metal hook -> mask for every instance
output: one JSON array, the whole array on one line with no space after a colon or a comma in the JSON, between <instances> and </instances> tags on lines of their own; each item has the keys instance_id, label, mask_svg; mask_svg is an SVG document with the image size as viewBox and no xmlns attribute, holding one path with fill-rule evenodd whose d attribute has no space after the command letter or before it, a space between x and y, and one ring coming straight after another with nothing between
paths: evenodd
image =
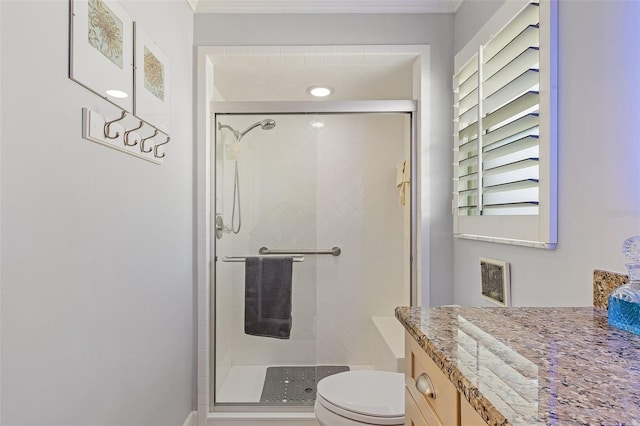
<instances>
[{"instance_id":1,"label":"metal hook","mask_svg":"<svg viewBox=\"0 0 640 426\"><path fill-rule=\"evenodd\" d=\"M133 128L129 130L124 132L123 138L125 146L134 146L139 142L134 140L134 143L129 143L129 137L130 133L136 131L140 129L144 126L144 123L141 119L139 127Z\"/></svg>"},{"instance_id":2,"label":"metal hook","mask_svg":"<svg viewBox=\"0 0 640 426\"><path fill-rule=\"evenodd\" d=\"M168 144L171 138L168 136L167 135L167 140L164 142L160 144L156 144L154 148L154 156L157 158L163 158L165 157L165 153L163 151L162 155L158 155L158 148L163 145Z\"/></svg>"},{"instance_id":3,"label":"metal hook","mask_svg":"<svg viewBox=\"0 0 640 426\"><path fill-rule=\"evenodd\" d=\"M141 139L140 142L140 148L141 152L146 153L152 152L153 148L149 148L148 150L145 149L144 144L147 140L154 138L159 132L158 128L157 130L156 128L154 134L146 138Z\"/></svg>"},{"instance_id":4,"label":"metal hook","mask_svg":"<svg viewBox=\"0 0 640 426\"><path fill-rule=\"evenodd\" d=\"M122 111L121 117L112 121L106 122L104 126L104 134L105 138L110 139L115 139L119 137L120 136L119 132L116 132L114 136L110 136L110 126L114 123L120 121L124 119L127 113L126 111Z\"/></svg>"}]
</instances>

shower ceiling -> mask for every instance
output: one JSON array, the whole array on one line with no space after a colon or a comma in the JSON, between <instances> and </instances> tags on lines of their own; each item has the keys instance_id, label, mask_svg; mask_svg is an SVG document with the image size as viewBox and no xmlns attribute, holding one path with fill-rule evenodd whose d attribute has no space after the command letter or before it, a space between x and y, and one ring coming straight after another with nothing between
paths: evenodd
<instances>
[{"instance_id":1,"label":"shower ceiling","mask_svg":"<svg viewBox=\"0 0 640 426\"><path fill-rule=\"evenodd\" d=\"M376 52L373 47L343 46L286 46L276 47L240 47L220 48L210 55L214 65L214 80L217 91L215 101L303 101L317 99L307 93L307 87L317 85L325 85L334 88L336 92L323 100L360 100L413 99L413 65L418 55L391 51L390 48L378 48Z\"/></svg>"},{"instance_id":2,"label":"shower ceiling","mask_svg":"<svg viewBox=\"0 0 640 426\"><path fill-rule=\"evenodd\" d=\"M308 0L304 1L296 0L188 0L197 13L451 13L455 12L463 0Z\"/></svg>"}]
</instances>

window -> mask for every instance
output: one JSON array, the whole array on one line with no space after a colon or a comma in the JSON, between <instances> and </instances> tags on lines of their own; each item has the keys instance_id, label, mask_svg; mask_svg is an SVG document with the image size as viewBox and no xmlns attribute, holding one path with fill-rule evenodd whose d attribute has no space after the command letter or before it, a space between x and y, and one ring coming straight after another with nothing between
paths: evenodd
<instances>
[{"instance_id":1,"label":"window","mask_svg":"<svg viewBox=\"0 0 640 426\"><path fill-rule=\"evenodd\" d=\"M557 240L556 223L556 27L556 1L542 0L539 2L507 2L487 25L495 27L506 15L511 18L485 42L479 44L481 33L456 56L456 62L461 62L465 55L470 57L457 70L453 78L454 100L454 197L453 202L454 232L457 237L548 248L554 248Z\"/></svg>"}]
</instances>

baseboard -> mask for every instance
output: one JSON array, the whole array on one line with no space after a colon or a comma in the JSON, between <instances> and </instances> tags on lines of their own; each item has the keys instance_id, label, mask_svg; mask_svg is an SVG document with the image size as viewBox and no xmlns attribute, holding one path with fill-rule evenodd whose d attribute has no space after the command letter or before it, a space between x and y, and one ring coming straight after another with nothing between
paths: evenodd
<instances>
[{"instance_id":1,"label":"baseboard","mask_svg":"<svg viewBox=\"0 0 640 426\"><path fill-rule=\"evenodd\" d=\"M187 416L182 426L197 426L197 412L195 411L191 411Z\"/></svg>"}]
</instances>

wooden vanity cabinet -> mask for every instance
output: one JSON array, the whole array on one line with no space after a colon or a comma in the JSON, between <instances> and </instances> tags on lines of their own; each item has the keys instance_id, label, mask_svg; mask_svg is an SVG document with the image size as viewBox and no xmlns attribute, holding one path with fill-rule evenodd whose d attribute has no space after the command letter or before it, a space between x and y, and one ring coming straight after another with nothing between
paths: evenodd
<instances>
[{"instance_id":1,"label":"wooden vanity cabinet","mask_svg":"<svg viewBox=\"0 0 640 426\"><path fill-rule=\"evenodd\" d=\"M413 399L407 388L405 391L405 426L423 426L429 424L420 411L416 403Z\"/></svg>"},{"instance_id":2,"label":"wooden vanity cabinet","mask_svg":"<svg viewBox=\"0 0 640 426\"><path fill-rule=\"evenodd\" d=\"M473 426L486 424L465 399L461 397L457 390L448 378L418 344L408 332L405 335L405 378L406 388L405 411L405 426Z\"/></svg>"},{"instance_id":3,"label":"wooden vanity cabinet","mask_svg":"<svg viewBox=\"0 0 640 426\"><path fill-rule=\"evenodd\" d=\"M461 396L460 401L460 417L461 425L468 426L486 426L486 422L482 418L465 398Z\"/></svg>"}]
</instances>

